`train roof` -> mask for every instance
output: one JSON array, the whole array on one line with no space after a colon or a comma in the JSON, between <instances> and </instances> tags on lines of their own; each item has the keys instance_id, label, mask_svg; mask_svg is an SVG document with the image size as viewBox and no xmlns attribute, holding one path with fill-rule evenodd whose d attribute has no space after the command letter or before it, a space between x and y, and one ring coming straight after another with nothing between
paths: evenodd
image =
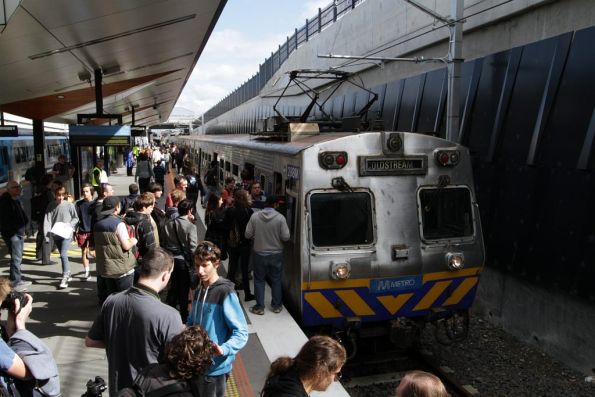
<instances>
[{"instance_id":1,"label":"train roof","mask_svg":"<svg viewBox=\"0 0 595 397\"><path fill-rule=\"evenodd\" d=\"M33 141L33 136L31 135L20 135L16 137L0 137L0 140L5 141ZM51 139L59 139L68 140L68 136L64 135L56 134L54 135L47 135L43 138L46 140Z\"/></svg>"},{"instance_id":2,"label":"train roof","mask_svg":"<svg viewBox=\"0 0 595 397\"><path fill-rule=\"evenodd\" d=\"M368 132L344 132L322 133L317 135L303 136L299 140L288 142L283 142L276 140L267 139L260 136L246 134L194 135L177 136L172 142L188 140L206 142L244 148L254 149L290 155L295 155L309 148L321 143L336 140L342 138L372 133L378 133L381 131L372 131ZM400 131L400 133L409 135L408 142L412 139L414 147L421 145L422 147L435 146L451 146L459 148L464 148L461 144L449 141L443 138L430 135Z\"/></svg>"},{"instance_id":3,"label":"train roof","mask_svg":"<svg viewBox=\"0 0 595 397\"><path fill-rule=\"evenodd\" d=\"M189 136L179 136L177 140L189 140L216 143L238 147L259 149L260 150L293 155L297 154L319 143L330 141L343 137L355 135L354 133L326 133L318 135L306 136L298 140L289 142L281 142L246 134L201 135Z\"/></svg>"}]
</instances>

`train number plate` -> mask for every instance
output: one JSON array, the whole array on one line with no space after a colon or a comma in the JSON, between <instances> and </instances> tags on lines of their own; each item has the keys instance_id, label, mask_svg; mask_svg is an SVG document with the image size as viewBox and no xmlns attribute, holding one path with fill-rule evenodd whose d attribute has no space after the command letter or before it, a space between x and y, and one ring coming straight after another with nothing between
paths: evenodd
<instances>
[{"instance_id":1,"label":"train number plate","mask_svg":"<svg viewBox=\"0 0 595 397\"><path fill-rule=\"evenodd\" d=\"M374 294L388 294L419 289L422 285L422 278L421 274L416 276L411 276L395 278L372 279L370 282L370 292Z\"/></svg>"},{"instance_id":2,"label":"train number plate","mask_svg":"<svg viewBox=\"0 0 595 397\"><path fill-rule=\"evenodd\" d=\"M358 158L359 162L359 176L384 176L407 175L424 175L427 171L427 156L412 156L390 157L366 156L361 156Z\"/></svg>"}]
</instances>

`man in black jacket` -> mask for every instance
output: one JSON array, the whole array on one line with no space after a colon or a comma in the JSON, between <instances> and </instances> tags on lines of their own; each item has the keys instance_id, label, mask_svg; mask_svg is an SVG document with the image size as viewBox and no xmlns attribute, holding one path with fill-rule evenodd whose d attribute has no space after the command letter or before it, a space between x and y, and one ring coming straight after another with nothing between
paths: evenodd
<instances>
[{"instance_id":1,"label":"man in black jacket","mask_svg":"<svg viewBox=\"0 0 595 397\"><path fill-rule=\"evenodd\" d=\"M0 229L0 233L6 244L11 257L9 278L14 289L21 290L25 290L32 282L26 282L21 279L21 267L24 245L25 228L29 220L19 200L22 190L20 184L14 180L10 180L7 185L7 191L0 198L0 214L3 214Z\"/></svg>"},{"instance_id":2,"label":"man in black jacket","mask_svg":"<svg viewBox=\"0 0 595 397\"><path fill-rule=\"evenodd\" d=\"M125 215L128 211L133 209L133 205L140 195L139 192L139 186L135 183L131 183L129 186L129 195L121 199L121 210L120 215Z\"/></svg>"}]
</instances>

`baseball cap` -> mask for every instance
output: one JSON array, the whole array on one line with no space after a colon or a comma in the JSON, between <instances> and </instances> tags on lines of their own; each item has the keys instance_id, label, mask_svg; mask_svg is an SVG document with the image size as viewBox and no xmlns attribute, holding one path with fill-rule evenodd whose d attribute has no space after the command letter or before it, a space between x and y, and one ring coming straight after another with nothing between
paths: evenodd
<instances>
[{"instance_id":1,"label":"baseball cap","mask_svg":"<svg viewBox=\"0 0 595 397\"><path fill-rule=\"evenodd\" d=\"M102 203L102 208L101 215L109 215L113 213L120 202L120 200L118 196L110 196L106 198L105 198Z\"/></svg>"}]
</instances>

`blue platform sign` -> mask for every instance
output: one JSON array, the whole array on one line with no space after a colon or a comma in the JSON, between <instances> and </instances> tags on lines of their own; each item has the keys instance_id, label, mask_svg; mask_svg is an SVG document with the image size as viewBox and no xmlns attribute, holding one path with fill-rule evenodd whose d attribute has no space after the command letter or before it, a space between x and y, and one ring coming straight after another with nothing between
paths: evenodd
<instances>
[{"instance_id":1,"label":"blue platform sign","mask_svg":"<svg viewBox=\"0 0 595 397\"><path fill-rule=\"evenodd\" d=\"M69 135L71 143L77 145L95 146L106 145L129 145L130 143L131 129L129 125L114 125L110 126L100 125L69 125Z\"/></svg>"},{"instance_id":2,"label":"blue platform sign","mask_svg":"<svg viewBox=\"0 0 595 397\"><path fill-rule=\"evenodd\" d=\"M422 275L417 275L415 276L409 276L397 278L371 279L370 284L370 292L374 294L384 294L397 293L419 289L422 285Z\"/></svg>"}]
</instances>

